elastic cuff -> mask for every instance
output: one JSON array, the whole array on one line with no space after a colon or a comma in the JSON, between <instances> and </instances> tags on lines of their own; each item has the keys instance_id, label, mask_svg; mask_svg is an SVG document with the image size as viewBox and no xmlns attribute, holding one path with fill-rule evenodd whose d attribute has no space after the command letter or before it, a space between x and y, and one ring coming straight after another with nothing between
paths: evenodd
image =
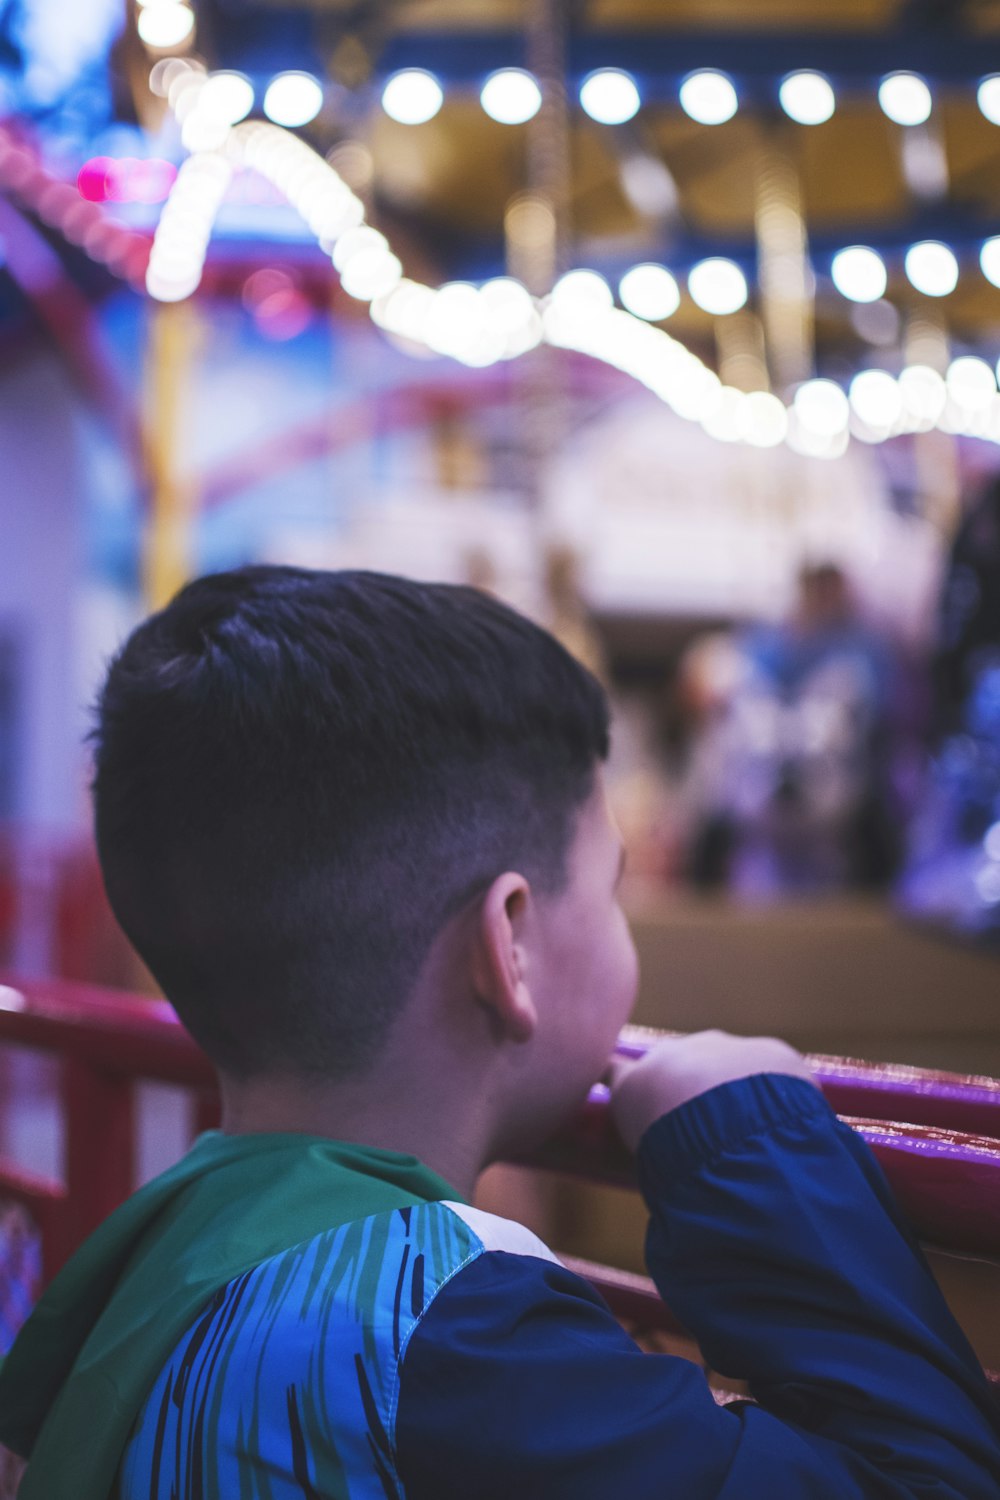
<instances>
[{"instance_id":1,"label":"elastic cuff","mask_svg":"<svg viewBox=\"0 0 1000 1500\"><path fill-rule=\"evenodd\" d=\"M782 1124L814 1121L828 1123L836 1117L817 1087L800 1077L779 1073L760 1073L717 1085L662 1116L647 1129L641 1138L637 1157L640 1185L645 1196L660 1199L672 1181L726 1149L738 1149L744 1138Z\"/></svg>"}]
</instances>

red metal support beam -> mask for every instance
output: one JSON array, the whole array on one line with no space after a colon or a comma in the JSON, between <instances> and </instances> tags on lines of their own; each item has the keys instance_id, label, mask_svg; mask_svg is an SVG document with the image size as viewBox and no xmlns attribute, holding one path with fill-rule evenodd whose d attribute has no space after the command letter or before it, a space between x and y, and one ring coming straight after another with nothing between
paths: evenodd
<instances>
[{"instance_id":1,"label":"red metal support beam","mask_svg":"<svg viewBox=\"0 0 1000 1500\"><path fill-rule=\"evenodd\" d=\"M65 1149L65 1171L70 1234L73 1244L80 1244L135 1188L135 1135L134 1080L126 1073L105 1071L84 1057L68 1055L62 1062L61 1090Z\"/></svg>"}]
</instances>

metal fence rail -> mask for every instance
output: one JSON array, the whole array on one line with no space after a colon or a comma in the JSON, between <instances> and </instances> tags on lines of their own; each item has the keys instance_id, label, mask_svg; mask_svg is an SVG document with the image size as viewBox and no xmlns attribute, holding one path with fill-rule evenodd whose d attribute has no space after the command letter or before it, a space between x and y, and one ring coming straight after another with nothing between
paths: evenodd
<instances>
[{"instance_id":1,"label":"metal fence rail","mask_svg":"<svg viewBox=\"0 0 1000 1500\"><path fill-rule=\"evenodd\" d=\"M0 1048L20 1045L52 1054L59 1060L59 1102L65 1145L65 1181L54 1182L34 1177L0 1157L0 1201L18 1204L30 1215L41 1240L41 1281L46 1283L87 1234L134 1189L136 1151L135 1088L147 1079L182 1086L194 1096L197 1129L216 1123L218 1106L213 1069L166 1002L64 981L17 981L0 981ZM809 1060L831 1106L870 1143L907 1215L929 1247L1000 1262L1000 1080L816 1055ZM562 1172L594 1182L635 1189L634 1165L614 1131L605 1087L596 1084L580 1117L543 1149L519 1164ZM677 1333L678 1326L646 1278L581 1261L577 1266L605 1295L613 1310L627 1322L648 1329ZM618 1042L621 1053L637 1057L663 1033L627 1027Z\"/></svg>"}]
</instances>

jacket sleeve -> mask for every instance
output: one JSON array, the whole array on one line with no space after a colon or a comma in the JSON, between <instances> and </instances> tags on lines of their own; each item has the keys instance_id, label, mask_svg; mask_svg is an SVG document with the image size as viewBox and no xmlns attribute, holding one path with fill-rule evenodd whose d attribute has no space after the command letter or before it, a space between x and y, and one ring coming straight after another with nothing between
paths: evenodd
<instances>
[{"instance_id":1,"label":"jacket sleeve","mask_svg":"<svg viewBox=\"0 0 1000 1500\"><path fill-rule=\"evenodd\" d=\"M564 1268L536 1257L489 1250L466 1264L438 1293L416 1326L402 1360L395 1430L397 1469L406 1500L605 1500L616 1493L638 1500L922 1500L1000 1500L1000 1424L985 1377L945 1303L870 1151L805 1080L767 1074L719 1086L655 1122L640 1144L640 1175L652 1215L646 1257L662 1294L700 1343L713 1368L748 1381L758 1404L716 1405L701 1370L681 1358L643 1353L621 1330L600 1297Z\"/></svg>"}]
</instances>

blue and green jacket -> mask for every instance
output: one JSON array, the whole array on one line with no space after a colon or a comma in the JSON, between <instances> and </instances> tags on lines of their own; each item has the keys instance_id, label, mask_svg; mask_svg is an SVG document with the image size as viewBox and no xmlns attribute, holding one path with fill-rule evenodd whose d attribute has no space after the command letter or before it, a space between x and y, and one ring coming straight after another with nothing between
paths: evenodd
<instances>
[{"instance_id":1,"label":"blue and green jacket","mask_svg":"<svg viewBox=\"0 0 1000 1500\"><path fill-rule=\"evenodd\" d=\"M716 1087L660 1119L640 1143L640 1178L651 1215L646 1257L658 1287L718 1372L748 1381L755 1401L717 1406L700 1368L677 1357L641 1353L597 1295L524 1227L472 1209L414 1158L299 1135L203 1136L182 1163L135 1195L87 1243L43 1297L0 1372L0 1440L30 1459L19 1500L463 1500L832 1500L999 1500L1000 1422L989 1388L869 1150L805 1080L765 1073Z\"/></svg>"}]
</instances>

